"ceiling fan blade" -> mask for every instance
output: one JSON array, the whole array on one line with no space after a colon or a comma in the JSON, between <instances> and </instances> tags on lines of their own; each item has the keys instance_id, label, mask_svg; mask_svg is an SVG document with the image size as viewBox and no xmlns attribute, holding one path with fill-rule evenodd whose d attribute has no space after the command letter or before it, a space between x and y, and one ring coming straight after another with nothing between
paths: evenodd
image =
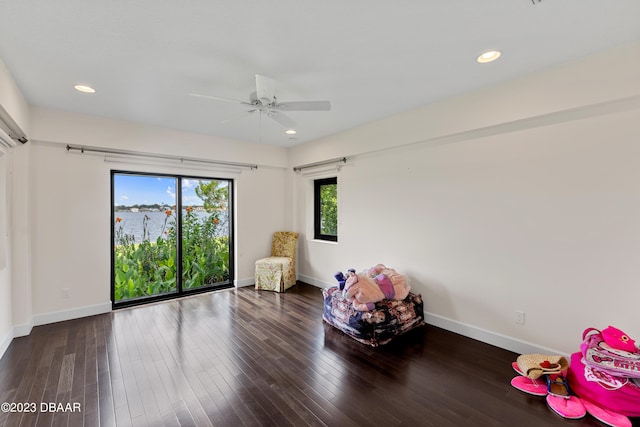
<instances>
[{"instance_id":1,"label":"ceiling fan blade","mask_svg":"<svg viewBox=\"0 0 640 427\"><path fill-rule=\"evenodd\" d=\"M294 120L289 117L281 112L274 110L270 110L267 112L267 116L280 124L284 127L288 129L294 128L295 124Z\"/></svg>"},{"instance_id":2,"label":"ceiling fan blade","mask_svg":"<svg viewBox=\"0 0 640 427\"><path fill-rule=\"evenodd\" d=\"M261 101L265 105L271 104L273 102L275 95L275 81L271 78L257 74L255 75L256 83L256 89L257 99Z\"/></svg>"},{"instance_id":3,"label":"ceiling fan blade","mask_svg":"<svg viewBox=\"0 0 640 427\"><path fill-rule=\"evenodd\" d=\"M222 97L218 96L208 95L196 93L188 93L189 96L215 100L228 101L233 102L250 105L250 103L246 102L247 101L231 98Z\"/></svg>"},{"instance_id":4,"label":"ceiling fan blade","mask_svg":"<svg viewBox=\"0 0 640 427\"><path fill-rule=\"evenodd\" d=\"M331 111L331 106L330 101L293 101L291 102L278 102L275 108L284 111Z\"/></svg>"},{"instance_id":5,"label":"ceiling fan blade","mask_svg":"<svg viewBox=\"0 0 640 427\"><path fill-rule=\"evenodd\" d=\"M251 109L253 110L243 111L241 112L231 116L220 122L218 123L221 124L225 124L248 116L257 111L257 109Z\"/></svg>"}]
</instances>

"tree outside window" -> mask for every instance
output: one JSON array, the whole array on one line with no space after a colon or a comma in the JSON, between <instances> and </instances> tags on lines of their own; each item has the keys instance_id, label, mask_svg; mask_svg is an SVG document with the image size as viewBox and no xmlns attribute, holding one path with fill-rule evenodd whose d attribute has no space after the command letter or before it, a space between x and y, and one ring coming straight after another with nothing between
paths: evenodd
<instances>
[{"instance_id":1,"label":"tree outside window","mask_svg":"<svg viewBox=\"0 0 640 427\"><path fill-rule=\"evenodd\" d=\"M337 177L319 179L314 181L314 238L322 240L337 241L338 235L337 224L338 226L337 197Z\"/></svg>"}]
</instances>

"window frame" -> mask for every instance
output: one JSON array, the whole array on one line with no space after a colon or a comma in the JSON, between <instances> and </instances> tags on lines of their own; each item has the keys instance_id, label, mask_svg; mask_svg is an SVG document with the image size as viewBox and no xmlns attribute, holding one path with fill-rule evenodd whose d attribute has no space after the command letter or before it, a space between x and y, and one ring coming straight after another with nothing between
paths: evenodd
<instances>
[{"instance_id":1,"label":"window frame","mask_svg":"<svg viewBox=\"0 0 640 427\"><path fill-rule=\"evenodd\" d=\"M136 171L116 169L112 169L110 173L111 237L110 243L111 273L111 285L110 294L113 310L160 301L180 298L190 295L215 291L234 287L235 275L235 226L233 220L235 213L234 193L235 179L205 176L197 174L161 173ZM114 224L116 220L115 201L115 175L126 175L146 177L155 177L172 178L176 180L175 197L175 202L177 234L176 247L176 291L162 294L138 297L116 301L115 294L115 254L113 249L115 245L115 233ZM196 179L226 181L229 185L228 196L229 216L228 220L229 234L229 280L205 286L193 288L183 288L182 278L183 274L183 262L182 254L183 248L182 229L184 204L182 198L182 182L186 179Z\"/></svg>"},{"instance_id":2,"label":"window frame","mask_svg":"<svg viewBox=\"0 0 640 427\"><path fill-rule=\"evenodd\" d=\"M334 242L338 242L338 234L332 235L322 233L321 226L322 213L321 210L321 190L324 185L336 185L336 193L338 187L337 176L327 178L315 179L313 181L313 190L314 198L313 208L314 216L313 214L314 222L314 239Z\"/></svg>"}]
</instances>

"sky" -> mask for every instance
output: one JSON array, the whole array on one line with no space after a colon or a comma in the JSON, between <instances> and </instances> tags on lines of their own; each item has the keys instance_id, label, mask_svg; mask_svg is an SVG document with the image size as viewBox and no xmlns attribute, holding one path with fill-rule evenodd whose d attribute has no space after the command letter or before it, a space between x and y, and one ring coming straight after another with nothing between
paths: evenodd
<instances>
[{"instance_id":1,"label":"sky","mask_svg":"<svg viewBox=\"0 0 640 427\"><path fill-rule=\"evenodd\" d=\"M122 205L129 206L147 204L157 204L171 206L175 205L177 178L162 177L138 175L114 174L114 205ZM201 199L197 197L194 190L200 181L199 179L189 179L183 178L182 183L182 192L183 206L196 205L196 206L204 204Z\"/></svg>"}]
</instances>

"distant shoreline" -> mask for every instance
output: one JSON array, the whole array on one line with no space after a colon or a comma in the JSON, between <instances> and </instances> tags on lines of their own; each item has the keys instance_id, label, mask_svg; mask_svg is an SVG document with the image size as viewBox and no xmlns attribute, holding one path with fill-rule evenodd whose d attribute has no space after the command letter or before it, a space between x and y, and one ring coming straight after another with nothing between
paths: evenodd
<instances>
[{"instance_id":1,"label":"distant shoreline","mask_svg":"<svg viewBox=\"0 0 640 427\"><path fill-rule=\"evenodd\" d=\"M154 241L161 236L167 231L166 227L170 227L171 222L175 223L175 213L173 209L169 209L173 212L171 216L166 215L165 210L151 211L140 211L136 212L126 211L114 211L114 227L121 229L123 233L134 236L135 243L139 243L143 241L145 236L145 230L150 241ZM221 226L219 230L220 235L227 235L226 231L223 226L228 219L224 214L220 216ZM211 214L205 211L199 211L194 207L195 214L202 220L206 218Z\"/></svg>"}]
</instances>

